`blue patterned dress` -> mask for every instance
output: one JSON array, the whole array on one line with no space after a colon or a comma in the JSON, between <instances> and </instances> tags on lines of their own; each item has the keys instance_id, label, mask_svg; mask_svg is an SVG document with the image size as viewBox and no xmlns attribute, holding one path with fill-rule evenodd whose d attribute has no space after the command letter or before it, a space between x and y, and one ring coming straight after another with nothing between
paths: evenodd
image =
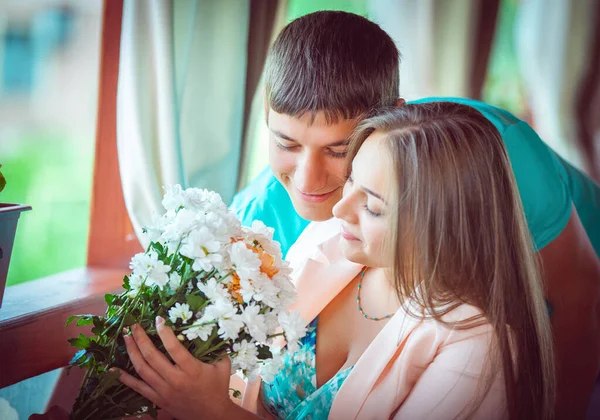
<instances>
[{"instance_id":1,"label":"blue patterned dress","mask_svg":"<svg viewBox=\"0 0 600 420\"><path fill-rule=\"evenodd\" d=\"M277 419L284 420L326 420L337 392L352 369L351 367L340 371L321 387L317 388L316 371L316 350L317 318L308 326L306 335L300 342L300 349L292 355L286 355L284 359L284 366L271 383L263 383L259 397L260 401L268 412Z\"/></svg>"}]
</instances>

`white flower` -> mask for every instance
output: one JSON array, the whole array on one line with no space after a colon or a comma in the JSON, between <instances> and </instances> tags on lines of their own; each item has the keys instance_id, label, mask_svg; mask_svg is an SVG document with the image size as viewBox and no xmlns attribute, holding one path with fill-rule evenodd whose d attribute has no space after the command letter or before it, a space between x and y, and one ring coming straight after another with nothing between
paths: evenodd
<instances>
[{"instance_id":1,"label":"white flower","mask_svg":"<svg viewBox=\"0 0 600 420\"><path fill-rule=\"evenodd\" d=\"M186 198L180 184L171 186L165 186L164 189L166 192L162 201L162 205L166 210L177 211L181 207L185 205Z\"/></svg>"},{"instance_id":2,"label":"white flower","mask_svg":"<svg viewBox=\"0 0 600 420\"><path fill-rule=\"evenodd\" d=\"M254 370L256 367L258 354L256 346L254 343L250 343L244 340L240 343L235 343L233 346L233 351L236 353L232 361L239 369L246 370Z\"/></svg>"},{"instance_id":3,"label":"white flower","mask_svg":"<svg viewBox=\"0 0 600 420\"><path fill-rule=\"evenodd\" d=\"M158 254L153 250L147 251L149 252L136 254L132 259L130 263L130 267L133 271L135 273L132 287L136 289L140 287L144 280L150 286L157 285L161 290L168 281L168 277L167 273L171 270L170 266L166 265L158 259ZM130 278L130 285L132 284Z\"/></svg>"},{"instance_id":4,"label":"white flower","mask_svg":"<svg viewBox=\"0 0 600 420\"><path fill-rule=\"evenodd\" d=\"M169 265L165 265L162 261L157 261L156 265L152 269L149 273L147 277L146 282L150 285L154 285L158 286L161 291L169 280L168 274L171 270L171 267Z\"/></svg>"},{"instance_id":5,"label":"white flower","mask_svg":"<svg viewBox=\"0 0 600 420\"><path fill-rule=\"evenodd\" d=\"M171 222L165 226L163 236L162 234L162 239L169 242L179 243L187 234L195 229L199 224L196 213L187 209L181 209L175 216Z\"/></svg>"},{"instance_id":6,"label":"white flower","mask_svg":"<svg viewBox=\"0 0 600 420\"><path fill-rule=\"evenodd\" d=\"M260 343L266 342L268 330L264 315L259 313L261 311L261 307L253 304L246 307L242 314L238 318L246 325L246 329L253 339Z\"/></svg>"},{"instance_id":7,"label":"white flower","mask_svg":"<svg viewBox=\"0 0 600 420\"><path fill-rule=\"evenodd\" d=\"M227 290L213 277L206 281L206 283L198 282L197 288L212 302L215 303L221 300L229 300L229 294Z\"/></svg>"},{"instance_id":8,"label":"white flower","mask_svg":"<svg viewBox=\"0 0 600 420\"><path fill-rule=\"evenodd\" d=\"M281 290L274 281L265 274L261 273L253 279L254 293L253 298L257 301L262 301L267 305L273 308L279 308L281 305L280 300L278 296Z\"/></svg>"},{"instance_id":9,"label":"white flower","mask_svg":"<svg viewBox=\"0 0 600 420\"><path fill-rule=\"evenodd\" d=\"M252 224L250 229L255 233L259 235L266 237L269 241L273 241L273 237L274 229L266 226L263 222L259 220L255 220Z\"/></svg>"},{"instance_id":10,"label":"white flower","mask_svg":"<svg viewBox=\"0 0 600 420\"><path fill-rule=\"evenodd\" d=\"M236 242L230 247L229 253L232 265L235 268L236 272L240 278L246 280L250 279L258 274L262 263L257 254L248 248L244 242Z\"/></svg>"},{"instance_id":11,"label":"white flower","mask_svg":"<svg viewBox=\"0 0 600 420\"><path fill-rule=\"evenodd\" d=\"M221 244L216 239L209 229L203 226L199 229L192 231L184 241L180 250L180 254L195 260L192 269L200 271L202 270L207 271L212 270L214 263L218 263L222 261L222 256L217 253L221 248Z\"/></svg>"},{"instance_id":12,"label":"white flower","mask_svg":"<svg viewBox=\"0 0 600 420\"><path fill-rule=\"evenodd\" d=\"M184 191L185 199L185 207L196 212L205 211L207 203L207 190L203 189L195 188L189 188Z\"/></svg>"},{"instance_id":13,"label":"white flower","mask_svg":"<svg viewBox=\"0 0 600 420\"><path fill-rule=\"evenodd\" d=\"M165 228L169 224L169 220L164 216L159 216L157 213L153 214L151 225L145 228L148 239L152 242L156 242L160 240Z\"/></svg>"},{"instance_id":14,"label":"white flower","mask_svg":"<svg viewBox=\"0 0 600 420\"><path fill-rule=\"evenodd\" d=\"M240 330L244 328L244 324L237 315L233 317L228 319L220 319L218 322L219 328L218 332L219 336L225 340L232 339L230 340L235 340L238 338Z\"/></svg>"},{"instance_id":15,"label":"white flower","mask_svg":"<svg viewBox=\"0 0 600 420\"><path fill-rule=\"evenodd\" d=\"M220 300L214 301L204 309L203 315L201 318L201 322L208 322L217 321L224 318L232 318L237 314L237 310L229 300Z\"/></svg>"},{"instance_id":16,"label":"white flower","mask_svg":"<svg viewBox=\"0 0 600 420\"><path fill-rule=\"evenodd\" d=\"M240 280L240 287L241 285L240 293L244 302L249 303L251 302L254 297L255 291L254 285L253 281L243 278L241 279Z\"/></svg>"},{"instance_id":17,"label":"white flower","mask_svg":"<svg viewBox=\"0 0 600 420\"><path fill-rule=\"evenodd\" d=\"M139 289L144 283L144 276L138 273L134 272L129 276L129 285L132 292L137 292Z\"/></svg>"},{"instance_id":18,"label":"white flower","mask_svg":"<svg viewBox=\"0 0 600 420\"><path fill-rule=\"evenodd\" d=\"M169 317L172 323L175 324L178 318L181 318L184 325L187 321L193 317L193 313L190 309L189 305L187 304L176 303L169 311Z\"/></svg>"},{"instance_id":19,"label":"white flower","mask_svg":"<svg viewBox=\"0 0 600 420\"><path fill-rule=\"evenodd\" d=\"M279 313L278 318L281 327L283 328L289 351L293 353L297 351L299 347L298 344L298 340L306 335L306 324L297 311L295 311L290 313L284 312Z\"/></svg>"},{"instance_id":20,"label":"white flower","mask_svg":"<svg viewBox=\"0 0 600 420\"><path fill-rule=\"evenodd\" d=\"M277 313L272 310L267 312L264 315L264 320L267 327L268 335L272 335L276 332L280 332L281 330L279 323Z\"/></svg>"},{"instance_id":21,"label":"white flower","mask_svg":"<svg viewBox=\"0 0 600 420\"><path fill-rule=\"evenodd\" d=\"M150 273L150 272L158 262L158 255L154 250L150 250L145 253L138 253L132 257L129 267L131 269L138 274L144 277Z\"/></svg>"},{"instance_id":22,"label":"white flower","mask_svg":"<svg viewBox=\"0 0 600 420\"><path fill-rule=\"evenodd\" d=\"M272 358L264 361L260 369L260 373L261 379L267 383L272 382L283 366L283 359L281 349L278 347L271 347L270 350L273 356Z\"/></svg>"},{"instance_id":23,"label":"white flower","mask_svg":"<svg viewBox=\"0 0 600 420\"><path fill-rule=\"evenodd\" d=\"M274 276L272 280L275 285L279 290L278 296L280 308L285 309L289 307L293 303L294 303L297 297L297 293L294 286L287 276L286 276L279 273Z\"/></svg>"},{"instance_id":24,"label":"white flower","mask_svg":"<svg viewBox=\"0 0 600 420\"><path fill-rule=\"evenodd\" d=\"M168 283L170 288L172 291L176 291L179 287L181 284L182 277L176 272L174 272L169 275L169 279Z\"/></svg>"},{"instance_id":25,"label":"white flower","mask_svg":"<svg viewBox=\"0 0 600 420\"><path fill-rule=\"evenodd\" d=\"M206 341L211 334L215 326L214 324L210 324L204 325L199 321L194 322L193 327L190 328L183 331L188 340L192 340L196 338L200 338L201 340Z\"/></svg>"}]
</instances>

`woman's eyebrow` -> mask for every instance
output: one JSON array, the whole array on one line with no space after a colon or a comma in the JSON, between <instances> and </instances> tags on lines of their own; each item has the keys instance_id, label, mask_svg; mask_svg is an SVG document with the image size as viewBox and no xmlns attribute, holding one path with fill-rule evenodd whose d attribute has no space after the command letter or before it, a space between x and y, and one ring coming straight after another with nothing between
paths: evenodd
<instances>
[{"instance_id":1,"label":"woman's eyebrow","mask_svg":"<svg viewBox=\"0 0 600 420\"><path fill-rule=\"evenodd\" d=\"M370 195L380 200L386 205L387 205L387 203L385 199L379 194L365 187L361 187L361 190Z\"/></svg>"}]
</instances>

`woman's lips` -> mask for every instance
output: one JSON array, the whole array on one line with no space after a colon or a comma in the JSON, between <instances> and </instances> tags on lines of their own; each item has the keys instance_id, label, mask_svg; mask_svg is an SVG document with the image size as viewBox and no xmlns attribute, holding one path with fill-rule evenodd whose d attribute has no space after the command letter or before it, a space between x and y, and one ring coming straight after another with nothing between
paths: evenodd
<instances>
[{"instance_id":1,"label":"woman's lips","mask_svg":"<svg viewBox=\"0 0 600 420\"><path fill-rule=\"evenodd\" d=\"M299 190L297 190L301 198L305 201L312 203L321 203L326 201L338 190L336 189L332 191L324 194L306 194L302 192Z\"/></svg>"},{"instance_id":2,"label":"woman's lips","mask_svg":"<svg viewBox=\"0 0 600 420\"><path fill-rule=\"evenodd\" d=\"M345 239L349 241L359 241L359 239L355 237L355 236L351 234L342 226L341 229L341 236Z\"/></svg>"}]
</instances>

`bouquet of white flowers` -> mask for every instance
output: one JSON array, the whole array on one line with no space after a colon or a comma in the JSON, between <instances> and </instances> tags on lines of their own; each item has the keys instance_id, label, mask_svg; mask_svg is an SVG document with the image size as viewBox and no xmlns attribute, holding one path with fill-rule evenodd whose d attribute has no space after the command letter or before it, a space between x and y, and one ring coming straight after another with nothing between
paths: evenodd
<instances>
[{"instance_id":1,"label":"bouquet of white flowers","mask_svg":"<svg viewBox=\"0 0 600 420\"><path fill-rule=\"evenodd\" d=\"M124 278L124 292L119 295L106 295L107 309L106 316L79 315L69 318L68 323L77 320L77 325L93 325L91 338L82 334L69 342L79 349L70 365L86 368L86 375L70 418L78 420L117 419L147 413L156 418L157 408L149 401L118 381L118 368L138 377L127 355L122 330L135 323L141 325L159 350L169 357L156 332L154 321L156 316L162 316L189 351L200 361L211 363L230 356L233 371L240 371L248 378L259 374L268 382L281 366L281 359L286 351L296 351L298 341L305 333L305 325L296 313L289 313L285 310L295 298L295 291L289 277L290 269L282 257L279 243L272 239L273 231L260 222L254 222L251 228L244 228L215 192L192 188L185 190L178 185L167 188L162 204L167 211L145 230L151 242L146 252L135 255L130 262L132 273ZM284 335L288 348L280 349L274 346L273 337Z\"/></svg>"}]
</instances>

